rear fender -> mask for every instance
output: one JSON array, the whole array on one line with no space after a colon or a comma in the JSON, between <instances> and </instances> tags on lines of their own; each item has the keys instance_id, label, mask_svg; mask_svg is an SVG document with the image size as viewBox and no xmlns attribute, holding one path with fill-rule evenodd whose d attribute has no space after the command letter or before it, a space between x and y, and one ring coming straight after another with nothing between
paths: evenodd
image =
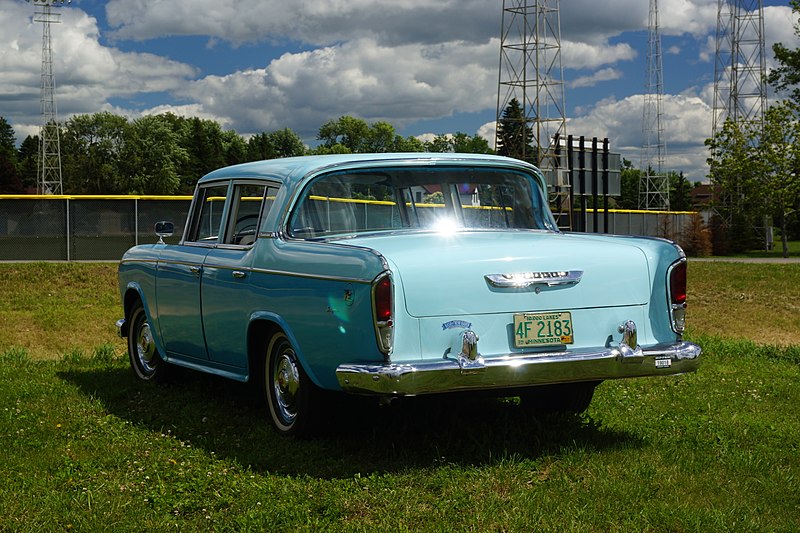
<instances>
[{"instance_id":1,"label":"rear fender","mask_svg":"<svg viewBox=\"0 0 800 533\"><path fill-rule=\"evenodd\" d=\"M334 375L330 383L322 381L309 364L292 329L282 316L272 312L264 311L258 311L251 314L248 329L248 340L253 329L266 322L274 326L276 331L282 331L287 337L295 351L295 353L306 374L316 386L326 389L339 389L338 383ZM252 378L252 368L248 368L248 379ZM258 356L264 356L267 354L252 354ZM250 364L250 358L248 358L248 364Z\"/></svg>"}]
</instances>

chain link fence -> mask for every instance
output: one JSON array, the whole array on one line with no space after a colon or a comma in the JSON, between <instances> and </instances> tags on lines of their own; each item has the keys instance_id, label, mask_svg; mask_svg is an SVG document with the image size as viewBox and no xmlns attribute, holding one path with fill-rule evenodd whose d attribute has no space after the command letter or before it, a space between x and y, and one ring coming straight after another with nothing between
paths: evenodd
<instances>
[{"instance_id":1,"label":"chain link fence","mask_svg":"<svg viewBox=\"0 0 800 533\"><path fill-rule=\"evenodd\" d=\"M164 242L175 243L180 241L191 201L189 196L7 196L0 196L0 261L81 261L118 260L128 248L140 244L155 243L158 239L153 230L155 223L162 220L172 220L175 225L175 234ZM686 212L657 212L609 210L607 233L666 237L679 240L694 213ZM602 213L595 230L594 213L590 210L586 216L586 226L588 232L604 232ZM370 218L369 205L364 205L361 215L366 219ZM381 205L375 205L375 210L386 209Z\"/></svg>"},{"instance_id":2,"label":"chain link fence","mask_svg":"<svg viewBox=\"0 0 800 533\"><path fill-rule=\"evenodd\" d=\"M154 243L158 240L153 231L155 222L162 220L171 220L175 222L176 234L166 241L176 243L180 240L192 197L105 196L101 197L87 196L0 196L0 260L51 260L72 261L95 260L118 260L128 248L138 244Z\"/></svg>"}]
</instances>

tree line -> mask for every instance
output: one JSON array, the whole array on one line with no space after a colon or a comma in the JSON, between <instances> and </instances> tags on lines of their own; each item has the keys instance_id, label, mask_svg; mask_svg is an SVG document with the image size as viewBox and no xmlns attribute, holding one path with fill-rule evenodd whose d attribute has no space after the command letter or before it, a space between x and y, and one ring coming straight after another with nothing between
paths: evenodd
<instances>
[{"instance_id":1,"label":"tree line","mask_svg":"<svg viewBox=\"0 0 800 533\"><path fill-rule=\"evenodd\" d=\"M65 194L146 194L157 195L190 194L200 176L221 167L251 161L303 155L370 152L455 152L492 153L487 141L477 135L471 136L460 132L453 135L436 135L433 140L424 142L415 137L402 137L391 124L381 121L370 123L347 115L328 121L320 127L317 137L319 146L307 148L298 134L289 128L255 134L246 139L233 130L224 130L216 121L194 117L187 118L170 113L146 116L132 120L107 112L72 116L59 128L61 152L63 190ZM22 193L36 187L39 137L27 136L17 149L14 130L5 118L0 117L0 194Z\"/></svg>"},{"instance_id":2,"label":"tree line","mask_svg":"<svg viewBox=\"0 0 800 533\"><path fill-rule=\"evenodd\" d=\"M321 125L317 135L320 145L310 149L305 146L298 134L288 128L270 132L261 132L246 139L232 130L225 130L215 121L193 117L187 118L168 113L131 120L108 112L72 116L60 129L63 189L66 194L191 194L197 179L208 172L224 166L258 160L314 154L388 152L425 152L494 153L485 138L460 132L452 135L439 134L429 141L398 135L392 125L382 121L371 123L347 115ZM16 194L36 189L39 136L27 136L17 150L13 128L0 116L0 194ZM636 209L640 171L624 160L622 172L622 195L611 202L613 206L624 209ZM671 173L672 210L691 210L691 183L680 173ZM520 121L501 119L498 154L521 158L518 133L509 133ZM513 101L503 118L512 117L521 111ZM531 159L531 148L524 159Z\"/></svg>"}]
</instances>

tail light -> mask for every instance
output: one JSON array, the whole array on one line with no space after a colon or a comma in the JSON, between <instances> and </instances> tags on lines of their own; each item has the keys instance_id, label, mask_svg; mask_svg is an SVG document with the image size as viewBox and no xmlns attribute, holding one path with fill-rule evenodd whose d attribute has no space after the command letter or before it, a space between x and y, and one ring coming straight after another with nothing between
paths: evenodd
<instances>
[{"instance_id":1,"label":"tail light","mask_svg":"<svg viewBox=\"0 0 800 533\"><path fill-rule=\"evenodd\" d=\"M687 284L687 263L684 258L671 267L669 274L669 290L670 316L672 324L672 329L678 334L682 334L684 330L685 326L686 292Z\"/></svg>"},{"instance_id":2,"label":"tail light","mask_svg":"<svg viewBox=\"0 0 800 533\"><path fill-rule=\"evenodd\" d=\"M379 349L387 356L390 352L392 347L393 333L394 304L393 283L390 274L385 272L373 282L372 292L374 320L375 327Z\"/></svg>"}]
</instances>

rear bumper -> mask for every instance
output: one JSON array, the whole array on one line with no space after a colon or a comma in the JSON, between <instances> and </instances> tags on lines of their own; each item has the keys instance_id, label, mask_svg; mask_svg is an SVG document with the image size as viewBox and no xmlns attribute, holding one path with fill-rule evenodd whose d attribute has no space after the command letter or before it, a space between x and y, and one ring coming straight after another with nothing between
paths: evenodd
<instances>
[{"instance_id":1,"label":"rear bumper","mask_svg":"<svg viewBox=\"0 0 800 533\"><path fill-rule=\"evenodd\" d=\"M368 364L342 364L335 371L342 390L350 393L395 396L413 395L457 391L514 388L558 383L605 380L621 378L681 374L698 369L702 349L691 342L680 341L633 350L625 346L589 351L555 352L519 355L514 354L462 364L457 359L444 359L433 362Z\"/></svg>"}]
</instances>

